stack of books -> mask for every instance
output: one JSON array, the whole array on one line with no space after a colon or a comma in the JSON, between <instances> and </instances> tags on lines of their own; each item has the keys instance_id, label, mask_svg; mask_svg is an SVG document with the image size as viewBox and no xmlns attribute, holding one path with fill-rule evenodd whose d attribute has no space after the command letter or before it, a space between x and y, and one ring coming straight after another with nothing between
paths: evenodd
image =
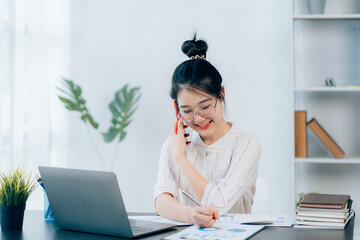
<instances>
[{"instance_id":1,"label":"stack of books","mask_svg":"<svg viewBox=\"0 0 360 240\"><path fill-rule=\"evenodd\" d=\"M351 208L352 201L349 195L322 194L314 193L308 193L300 203L296 213L297 217L295 224L295 228L325 228L340 229L344 229L348 222L355 215Z\"/></svg>"}]
</instances>

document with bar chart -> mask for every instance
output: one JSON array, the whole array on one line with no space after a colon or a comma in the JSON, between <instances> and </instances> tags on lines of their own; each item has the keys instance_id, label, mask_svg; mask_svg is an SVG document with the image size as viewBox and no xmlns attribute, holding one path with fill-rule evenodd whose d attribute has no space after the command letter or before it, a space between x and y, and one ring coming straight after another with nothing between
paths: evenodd
<instances>
[{"instance_id":1,"label":"document with bar chart","mask_svg":"<svg viewBox=\"0 0 360 240\"><path fill-rule=\"evenodd\" d=\"M266 226L258 225L245 225L230 223L216 222L212 227L208 228L204 228L196 226L192 226L185 229L175 234L169 236L164 239L224 239L236 239L238 240L243 239L247 239L254 235L263 229Z\"/></svg>"}]
</instances>

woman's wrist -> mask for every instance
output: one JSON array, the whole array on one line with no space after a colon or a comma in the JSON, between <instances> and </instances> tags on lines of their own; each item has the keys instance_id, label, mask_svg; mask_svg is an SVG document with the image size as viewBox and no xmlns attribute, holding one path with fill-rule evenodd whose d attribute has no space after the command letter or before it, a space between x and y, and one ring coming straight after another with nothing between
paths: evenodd
<instances>
[{"instance_id":1,"label":"woman's wrist","mask_svg":"<svg viewBox=\"0 0 360 240\"><path fill-rule=\"evenodd\" d=\"M178 155L174 157L174 158L177 163L177 164L182 165L184 163L188 162L187 157L186 159L186 154L178 154Z\"/></svg>"},{"instance_id":2,"label":"woman's wrist","mask_svg":"<svg viewBox=\"0 0 360 240\"><path fill-rule=\"evenodd\" d=\"M185 221L189 223L194 223L193 220L193 207L187 206L185 212L185 216L187 220Z\"/></svg>"}]
</instances>

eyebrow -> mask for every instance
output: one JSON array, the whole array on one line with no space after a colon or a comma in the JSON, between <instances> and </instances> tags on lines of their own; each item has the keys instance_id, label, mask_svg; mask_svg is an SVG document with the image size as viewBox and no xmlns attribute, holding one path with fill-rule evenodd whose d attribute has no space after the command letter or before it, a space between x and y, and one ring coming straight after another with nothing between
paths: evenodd
<instances>
[{"instance_id":1,"label":"eyebrow","mask_svg":"<svg viewBox=\"0 0 360 240\"><path fill-rule=\"evenodd\" d=\"M206 99L201 101L196 105L199 105L205 102L210 101L213 99ZM179 106L179 108L187 108L191 106L188 105L183 105Z\"/></svg>"}]
</instances>

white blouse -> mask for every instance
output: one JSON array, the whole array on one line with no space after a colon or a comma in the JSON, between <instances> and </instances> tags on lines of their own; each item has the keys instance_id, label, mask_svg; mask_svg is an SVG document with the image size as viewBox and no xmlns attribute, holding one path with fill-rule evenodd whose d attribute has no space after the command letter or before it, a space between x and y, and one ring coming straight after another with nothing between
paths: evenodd
<instances>
[{"instance_id":1,"label":"white blouse","mask_svg":"<svg viewBox=\"0 0 360 240\"><path fill-rule=\"evenodd\" d=\"M261 144L258 138L254 136L250 136L240 133L236 127L232 125L231 129L218 141L207 147L203 142L199 135L196 131L192 131L188 137L191 142L186 149L186 155L188 160L194 167L208 182L201 200L202 204L218 209L220 215L228 212L235 213L251 213L252 204L255 191L258 163L261 150ZM197 206L192 201L181 193L181 188L196 197L173 157L169 137L163 145L160 156L158 177L154 190L154 200L162 193L170 193L179 201L183 204L190 206Z\"/></svg>"}]
</instances>

